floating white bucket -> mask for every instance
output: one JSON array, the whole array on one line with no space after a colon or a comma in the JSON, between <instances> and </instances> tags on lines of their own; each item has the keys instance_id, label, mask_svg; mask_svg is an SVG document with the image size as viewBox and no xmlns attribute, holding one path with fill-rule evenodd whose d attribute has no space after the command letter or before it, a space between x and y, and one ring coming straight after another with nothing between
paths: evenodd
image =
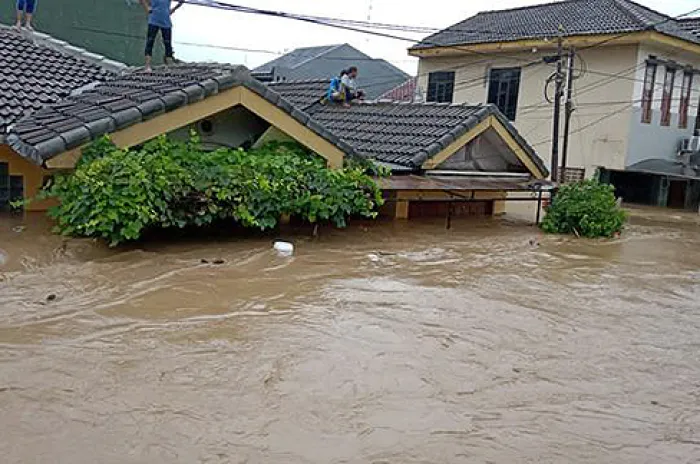
<instances>
[{"instance_id":1,"label":"floating white bucket","mask_svg":"<svg viewBox=\"0 0 700 464\"><path fill-rule=\"evenodd\" d=\"M289 256L293 255L294 251L294 246L292 243L281 241L276 241L273 246L276 251L281 255L285 256Z\"/></svg>"}]
</instances>

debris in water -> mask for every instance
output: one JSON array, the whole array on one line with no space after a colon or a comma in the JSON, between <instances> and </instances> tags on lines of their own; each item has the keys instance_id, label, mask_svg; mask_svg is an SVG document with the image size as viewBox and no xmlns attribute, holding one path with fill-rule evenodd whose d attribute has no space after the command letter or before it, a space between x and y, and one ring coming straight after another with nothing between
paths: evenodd
<instances>
[{"instance_id":1,"label":"debris in water","mask_svg":"<svg viewBox=\"0 0 700 464\"><path fill-rule=\"evenodd\" d=\"M49 294L46 298L47 301L50 302L55 301L57 299L57 295L55 294Z\"/></svg>"},{"instance_id":2,"label":"debris in water","mask_svg":"<svg viewBox=\"0 0 700 464\"><path fill-rule=\"evenodd\" d=\"M540 245L539 241L535 238L531 238L528 243L531 247L535 247L535 248L540 246Z\"/></svg>"},{"instance_id":3,"label":"debris in water","mask_svg":"<svg viewBox=\"0 0 700 464\"><path fill-rule=\"evenodd\" d=\"M19 233L23 232L26 228L26 226L15 226L12 230L17 233Z\"/></svg>"},{"instance_id":4,"label":"debris in water","mask_svg":"<svg viewBox=\"0 0 700 464\"><path fill-rule=\"evenodd\" d=\"M292 243L281 241L275 241L273 247L280 255L285 256L291 256L294 251L294 246Z\"/></svg>"},{"instance_id":5,"label":"debris in water","mask_svg":"<svg viewBox=\"0 0 700 464\"><path fill-rule=\"evenodd\" d=\"M658 405L659 403L658 401L652 400L650 403L653 405Z\"/></svg>"},{"instance_id":6,"label":"debris in water","mask_svg":"<svg viewBox=\"0 0 700 464\"><path fill-rule=\"evenodd\" d=\"M379 262L381 259L379 255L372 253L371 253L367 255L370 261L375 262Z\"/></svg>"},{"instance_id":7,"label":"debris in water","mask_svg":"<svg viewBox=\"0 0 700 464\"><path fill-rule=\"evenodd\" d=\"M219 258L220 259L215 259L212 263L216 265L220 265L225 263L225 261L224 260Z\"/></svg>"},{"instance_id":8,"label":"debris in water","mask_svg":"<svg viewBox=\"0 0 700 464\"><path fill-rule=\"evenodd\" d=\"M208 260L203 258L204 259L201 259L200 263L203 264L208 264L209 262Z\"/></svg>"}]
</instances>

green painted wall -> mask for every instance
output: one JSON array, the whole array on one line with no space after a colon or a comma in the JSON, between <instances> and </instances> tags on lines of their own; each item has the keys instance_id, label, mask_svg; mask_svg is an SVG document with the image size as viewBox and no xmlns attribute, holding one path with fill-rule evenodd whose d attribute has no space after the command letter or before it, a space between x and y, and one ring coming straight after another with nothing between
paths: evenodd
<instances>
[{"instance_id":1,"label":"green painted wall","mask_svg":"<svg viewBox=\"0 0 700 464\"><path fill-rule=\"evenodd\" d=\"M143 61L146 25L146 15L137 0L38 0L34 23L35 29L61 39L88 50L131 65L141 65ZM0 5L0 22L12 25L15 21L15 0L1 0ZM162 47L157 40L154 62L162 62Z\"/></svg>"}]
</instances>

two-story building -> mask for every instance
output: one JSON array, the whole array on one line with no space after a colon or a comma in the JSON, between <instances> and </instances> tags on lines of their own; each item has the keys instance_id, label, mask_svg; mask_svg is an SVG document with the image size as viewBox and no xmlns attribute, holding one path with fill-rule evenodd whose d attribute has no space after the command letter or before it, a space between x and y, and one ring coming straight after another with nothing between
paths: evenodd
<instances>
[{"instance_id":1,"label":"two-story building","mask_svg":"<svg viewBox=\"0 0 700 464\"><path fill-rule=\"evenodd\" d=\"M408 51L419 60L419 85L429 101L464 103L495 103L547 162L551 164L555 64L550 57L556 55L558 40L562 38L565 56L572 48L575 53L572 91L573 107L565 178L591 177L600 166L615 172L642 172L652 177L632 182L648 182L654 186L632 186L647 192L637 200L645 203L697 207L700 197L692 185L700 173L688 158L679 156L680 144L699 128L698 107L700 96L700 33L697 18L673 18L627 0L568 0L509 10L482 12L426 38ZM669 198L670 181L686 182L678 185L675 201ZM618 174L618 184L628 183L623 174ZM562 107L562 129L565 114Z\"/></svg>"}]
</instances>

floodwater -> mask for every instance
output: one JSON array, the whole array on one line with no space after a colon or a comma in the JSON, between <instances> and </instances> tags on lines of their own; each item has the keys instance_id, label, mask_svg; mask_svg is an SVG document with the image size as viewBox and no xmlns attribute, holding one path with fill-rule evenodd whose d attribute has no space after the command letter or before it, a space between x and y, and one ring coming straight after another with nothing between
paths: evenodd
<instances>
[{"instance_id":1,"label":"floodwater","mask_svg":"<svg viewBox=\"0 0 700 464\"><path fill-rule=\"evenodd\" d=\"M700 454L700 220L667 213L637 214L620 241L591 241L541 235L528 224L503 220L457 221L446 231L444 221L376 224L340 231L322 230L319 238L294 235L297 248L293 258L280 258L271 251L271 238L160 242L116 251L88 242L51 236L46 221L0 218L0 462L13 463L698 463Z\"/></svg>"}]
</instances>

